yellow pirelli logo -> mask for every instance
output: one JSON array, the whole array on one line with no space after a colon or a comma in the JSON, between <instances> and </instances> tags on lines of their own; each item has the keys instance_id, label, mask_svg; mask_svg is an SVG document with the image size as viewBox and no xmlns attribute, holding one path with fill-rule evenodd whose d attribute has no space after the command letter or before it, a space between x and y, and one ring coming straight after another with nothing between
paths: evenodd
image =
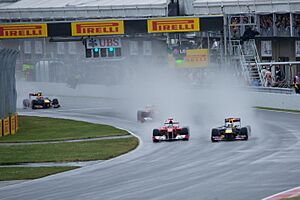
<instances>
[{"instance_id":1,"label":"yellow pirelli logo","mask_svg":"<svg viewBox=\"0 0 300 200\"><path fill-rule=\"evenodd\" d=\"M167 18L165 19L152 19L147 21L148 25L148 32L151 33L171 32L191 32L200 31L200 29L199 18Z\"/></svg>"},{"instance_id":2,"label":"yellow pirelli logo","mask_svg":"<svg viewBox=\"0 0 300 200\"><path fill-rule=\"evenodd\" d=\"M19 129L19 117L17 113L15 115L16 131L20 130Z\"/></svg>"},{"instance_id":3,"label":"yellow pirelli logo","mask_svg":"<svg viewBox=\"0 0 300 200\"><path fill-rule=\"evenodd\" d=\"M11 135L14 135L16 131L16 126L15 121L16 123L15 118L15 116L11 116L10 119L10 131Z\"/></svg>"},{"instance_id":4,"label":"yellow pirelli logo","mask_svg":"<svg viewBox=\"0 0 300 200\"><path fill-rule=\"evenodd\" d=\"M103 21L99 22L74 22L71 24L72 30L72 36L82 36L101 35L109 35L120 34L124 34L124 22L122 21Z\"/></svg>"},{"instance_id":5,"label":"yellow pirelli logo","mask_svg":"<svg viewBox=\"0 0 300 200\"><path fill-rule=\"evenodd\" d=\"M10 134L10 126L9 128L10 124L9 121L9 117L8 117L4 119L3 122L3 135L5 136Z\"/></svg>"},{"instance_id":6,"label":"yellow pirelli logo","mask_svg":"<svg viewBox=\"0 0 300 200\"><path fill-rule=\"evenodd\" d=\"M4 39L9 38L30 38L43 37L47 37L48 35L47 28L47 24L0 24L0 38Z\"/></svg>"}]
</instances>

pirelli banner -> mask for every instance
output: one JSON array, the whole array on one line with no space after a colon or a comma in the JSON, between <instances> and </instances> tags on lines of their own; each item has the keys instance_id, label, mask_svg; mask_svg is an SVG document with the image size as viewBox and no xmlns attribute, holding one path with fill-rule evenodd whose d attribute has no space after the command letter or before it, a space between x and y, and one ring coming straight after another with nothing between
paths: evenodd
<instances>
[{"instance_id":1,"label":"pirelli banner","mask_svg":"<svg viewBox=\"0 0 300 200\"><path fill-rule=\"evenodd\" d=\"M15 121L16 117L14 115L10 117L10 134L13 135L16 133L16 119Z\"/></svg>"},{"instance_id":2,"label":"pirelli banner","mask_svg":"<svg viewBox=\"0 0 300 200\"><path fill-rule=\"evenodd\" d=\"M169 54L169 62L170 64L180 68L204 68L208 66L209 58L208 53L208 49L184 49L186 50L181 50L183 53L180 59L176 58L176 54L174 57L174 54Z\"/></svg>"},{"instance_id":3,"label":"pirelli banner","mask_svg":"<svg viewBox=\"0 0 300 200\"><path fill-rule=\"evenodd\" d=\"M184 61L185 67L207 67L208 65L208 49L189 49L187 50L186 51L186 57L185 55Z\"/></svg>"},{"instance_id":4,"label":"pirelli banner","mask_svg":"<svg viewBox=\"0 0 300 200\"><path fill-rule=\"evenodd\" d=\"M151 19L147 20L148 29L148 33L157 33L176 32L196 32L200 31L200 27L199 18L162 18L160 19Z\"/></svg>"},{"instance_id":5,"label":"pirelli banner","mask_svg":"<svg viewBox=\"0 0 300 200\"><path fill-rule=\"evenodd\" d=\"M211 16L209 17L170 17L146 19L131 19L127 20L121 19L111 19L95 21L89 21L59 22L37 23L25 23L15 24L8 23L4 24L0 24L0 39L18 39L52 37L50 38L58 37L97 36L116 35L120 35L124 34L129 35L139 34L156 33L196 32L201 31L220 31L224 29L223 16Z\"/></svg>"},{"instance_id":6,"label":"pirelli banner","mask_svg":"<svg viewBox=\"0 0 300 200\"><path fill-rule=\"evenodd\" d=\"M19 117L17 112L15 115L15 123L16 133L19 129Z\"/></svg>"},{"instance_id":7,"label":"pirelli banner","mask_svg":"<svg viewBox=\"0 0 300 200\"><path fill-rule=\"evenodd\" d=\"M113 35L124 34L124 21L122 20L117 20L115 21L109 21L89 22L75 22L71 23L71 30L72 36L87 36L106 35Z\"/></svg>"},{"instance_id":8,"label":"pirelli banner","mask_svg":"<svg viewBox=\"0 0 300 200\"><path fill-rule=\"evenodd\" d=\"M18 115L16 112L15 114L10 116L3 119L0 119L0 137L10 135L15 135L19 128L18 121Z\"/></svg>"},{"instance_id":9,"label":"pirelli banner","mask_svg":"<svg viewBox=\"0 0 300 200\"><path fill-rule=\"evenodd\" d=\"M0 39L4 39L17 38L15 39L22 38L32 38L47 37L48 35L47 24L0 24Z\"/></svg>"}]
</instances>

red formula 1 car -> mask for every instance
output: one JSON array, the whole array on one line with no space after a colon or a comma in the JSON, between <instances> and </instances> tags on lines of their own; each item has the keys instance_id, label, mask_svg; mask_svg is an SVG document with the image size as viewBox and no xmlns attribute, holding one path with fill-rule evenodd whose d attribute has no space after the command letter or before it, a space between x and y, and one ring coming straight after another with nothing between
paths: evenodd
<instances>
[{"instance_id":1,"label":"red formula 1 car","mask_svg":"<svg viewBox=\"0 0 300 200\"><path fill-rule=\"evenodd\" d=\"M166 141L183 140L188 141L190 137L189 128L187 127L181 127L179 126L179 122L173 120L173 118L168 118L170 119L166 120L163 126L164 127L162 127L158 129L153 129L153 135L152 139L154 143L162 141Z\"/></svg>"}]
</instances>

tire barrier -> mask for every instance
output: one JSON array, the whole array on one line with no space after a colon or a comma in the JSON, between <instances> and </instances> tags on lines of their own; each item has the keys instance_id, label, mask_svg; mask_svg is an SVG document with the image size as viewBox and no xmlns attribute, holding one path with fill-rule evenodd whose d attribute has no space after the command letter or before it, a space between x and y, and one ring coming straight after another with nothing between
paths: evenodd
<instances>
[{"instance_id":1,"label":"tire barrier","mask_svg":"<svg viewBox=\"0 0 300 200\"><path fill-rule=\"evenodd\" d=\"M3 119L0 119L0 137L11 135L12 135L16 134L19 128L18 115L17 113L16 113L12 115Z\"/></svg>"}]
</instances>

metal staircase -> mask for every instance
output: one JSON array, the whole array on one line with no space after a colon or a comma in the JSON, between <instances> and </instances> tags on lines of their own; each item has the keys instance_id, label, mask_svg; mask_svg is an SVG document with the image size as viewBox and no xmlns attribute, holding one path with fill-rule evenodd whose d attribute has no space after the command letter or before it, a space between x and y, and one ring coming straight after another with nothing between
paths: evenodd
<instances>
[{"instance_id":1,"label":"metal staircase","mask_svg":"<svg viewBox=\"0 0 300 200\"><path fill-rule=\"evenodd\" d=\"M260 59L257 50L256 45L254 40L249 40L241 44L240 40L231 40L231 59L237 61L238 63L241 67L244 78L249 85L260 86L264 86L264 80L259 63L260 63Z\"/></svg>"},{"instance_id":2,"label":"metal staircase","mask_svg":"<svg viewBox=\"0 0 300 200\"><path fill-rule=\"evenodd\" d=\"M259 65L260 61L260 57L259 57L255 42L255 41L256 40L252 39L247 41L242 45L243 54L245 58L246 62L245 64L246 64L250 74L250 79L258 84L258 86L264 86L265 80L261 72L261 65Z\"/></svg>"}]
</instances>

